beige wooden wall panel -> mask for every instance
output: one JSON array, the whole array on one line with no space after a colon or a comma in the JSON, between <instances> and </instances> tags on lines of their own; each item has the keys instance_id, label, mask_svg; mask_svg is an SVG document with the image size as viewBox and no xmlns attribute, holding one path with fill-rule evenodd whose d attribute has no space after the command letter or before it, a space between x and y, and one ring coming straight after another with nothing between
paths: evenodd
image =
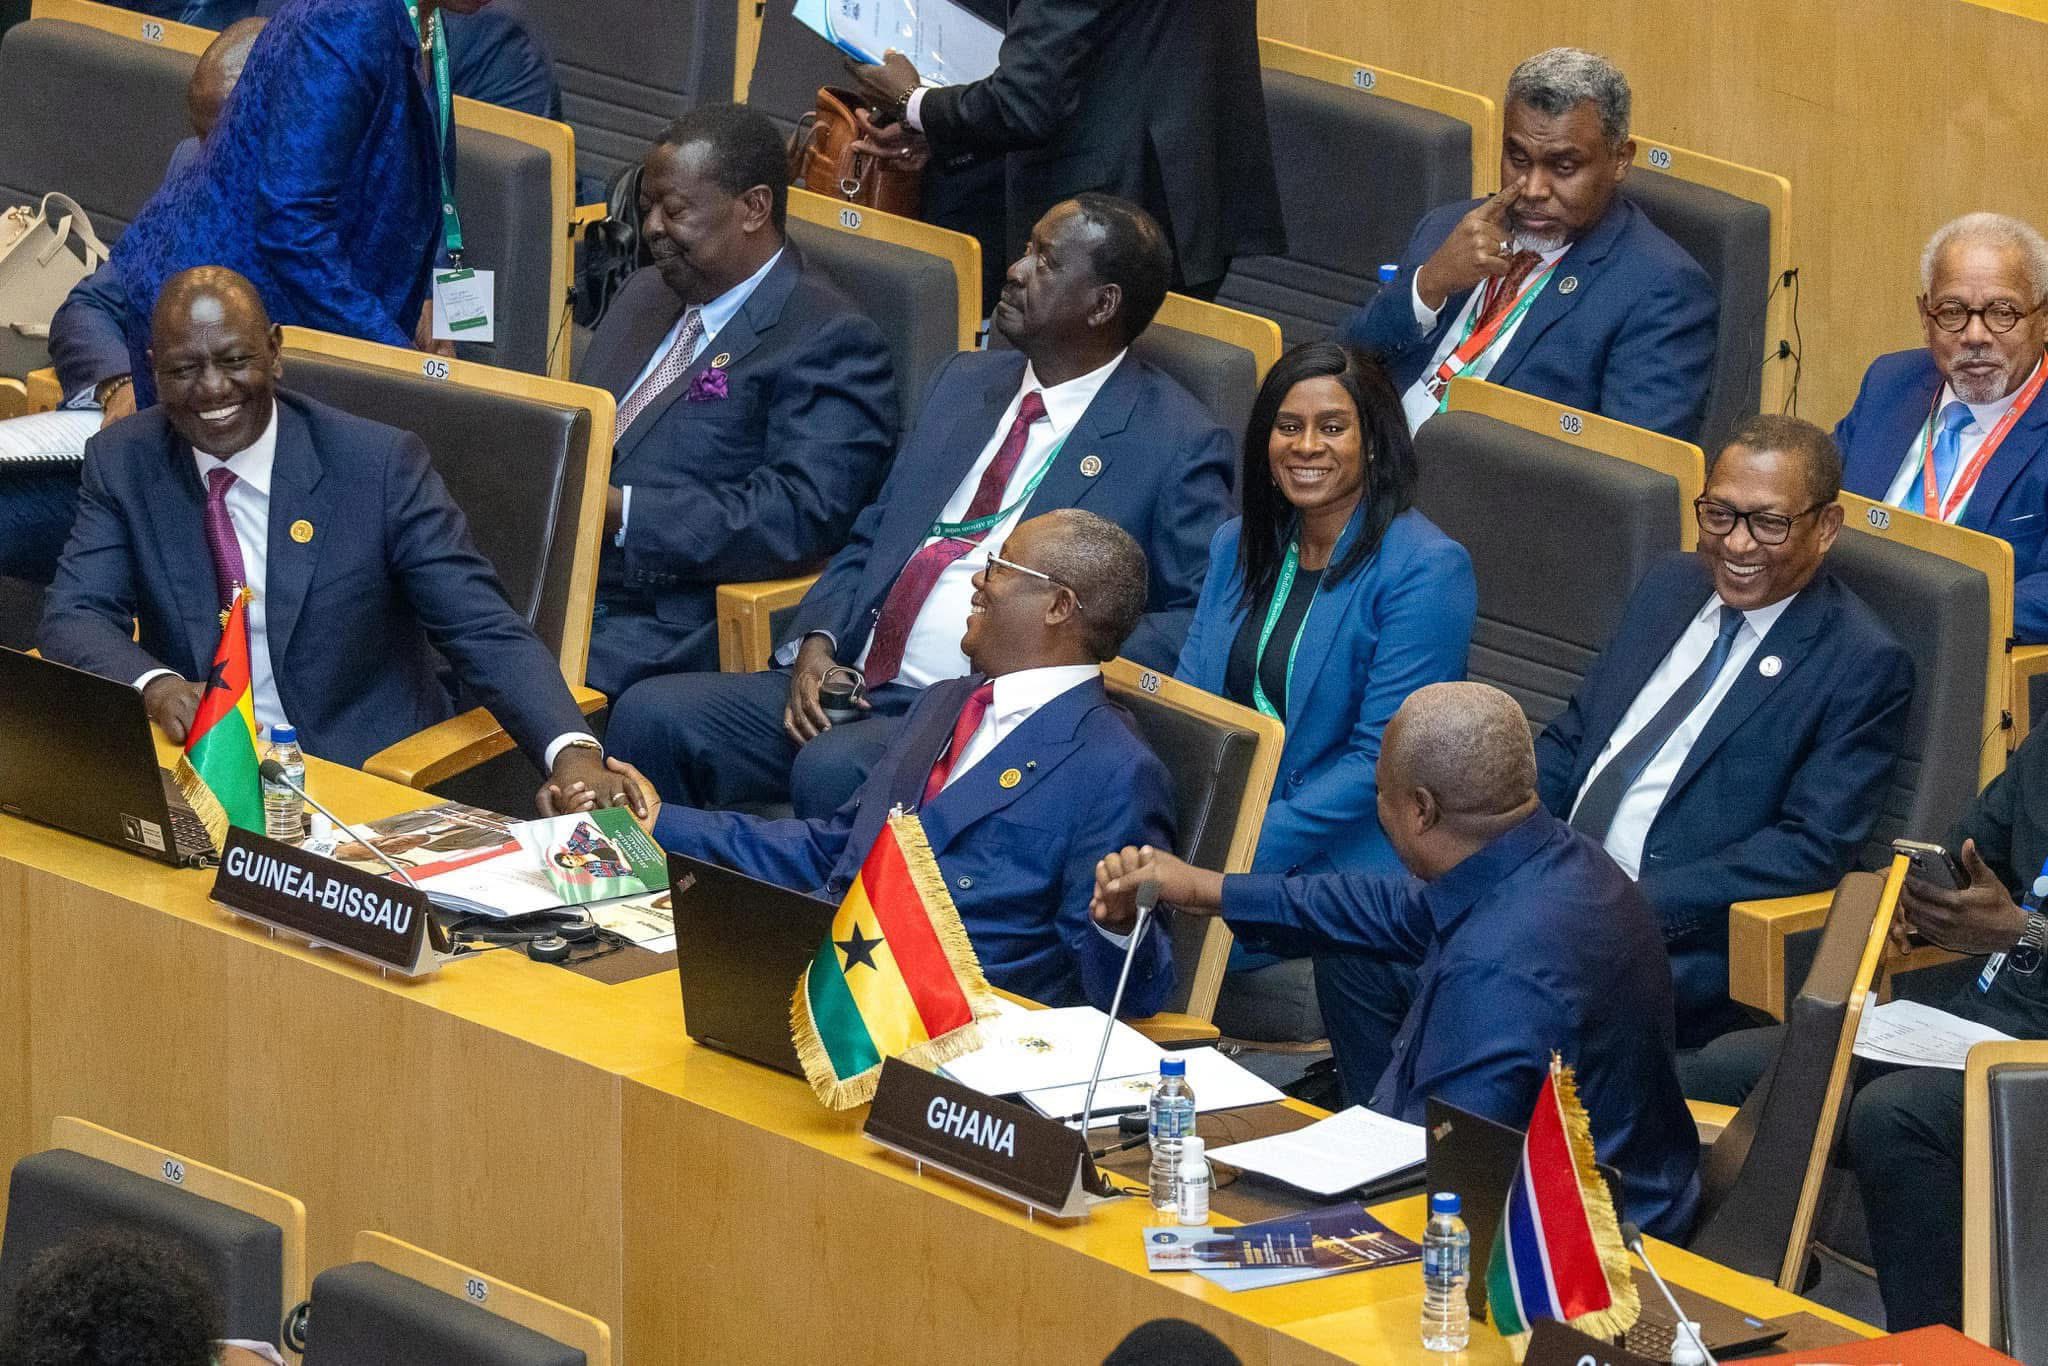
<instances>
[{"instance_id":1,"label":"beige wooden wall panel","mask_svg":"<svg viewBox=\"0 0 2048 1366\"><path fill-rule=\"evenodd\" d=\"M1261 33L1498 97L1515 62L1540 48L1569 42L1614 58L1631 79L1637 134L1784 175L1793 182L1793 262L1803 270L1799 317L1806 347L1799 413L1830 427L1852 404L1861 375L1874 355L1921 344L1914 308L1919 250L1935 227L1960 213L1981 209L2012 213L2048 230L2048 178L2038 174L2048 100L2035 77L2048 67L2048 23L1961 0L1560 0L1534 7L1505 0L1259 0Z\"/></svg>"}]
</instances>

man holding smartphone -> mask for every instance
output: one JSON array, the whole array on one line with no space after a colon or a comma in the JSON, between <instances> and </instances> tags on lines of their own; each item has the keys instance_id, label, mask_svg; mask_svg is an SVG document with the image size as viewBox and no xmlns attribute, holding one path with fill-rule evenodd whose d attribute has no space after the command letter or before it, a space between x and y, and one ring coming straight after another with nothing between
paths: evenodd
<instances>
[{"instance_id":1,"label":"man holding smartphone","mask_svg":"<svg viewBox=\"0 0 2048 1366\"><path fill-rule=\"evenodd\" d=\"M1957 822L1945 842L1960 863L1960 886L1951 889L1919 875L1907 878L1893 928L1894 948L1903 949L1908 932L1969 958L1964 963L1899 978L1902 994L2024 1039L2048 1039L2048 970L2042 967L2048 920L2031 888L2048 873L2048 731L2035 731ZM1845 1149L1864 1201L1888 1329L1896 1332L1939 1322L1960 1326L1963 1205L1963 1072L1937 1068L1882 1068L1859 1061ZM1687 1096L1737 1104L1755 1084L1776 1051L1782 1027L1727 1034L1681 1067ZM1947 871L1938 852L1924 864L1935 874Z\"/></svg>"}]
</instances>

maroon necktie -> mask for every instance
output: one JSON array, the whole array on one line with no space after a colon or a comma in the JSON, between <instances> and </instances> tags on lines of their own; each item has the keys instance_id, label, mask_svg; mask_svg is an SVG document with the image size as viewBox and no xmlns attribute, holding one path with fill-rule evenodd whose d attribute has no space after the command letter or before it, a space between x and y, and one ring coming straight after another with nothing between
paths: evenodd
<instances>
[{"instance_id":1,"label":"maroon necktie","mask_svg":"<svg viewBox=\"0 0 2048 1366\"><path fill-rule=\"evenodd\" d=\"M1521 288L1541 260L1539 253L1525 250L1516 252L1510 259L1509 269L1483 303L1481 315L1474 328L1475 332L1483 328L1512 304L1518 296Z\"/></svg>"},{"instance_id":2,"label":"maroon necktie","mask_svg":"<svg viewBox=\"0 0 2048 1366\"><path fill-rule=\"evenodd\" d=\"M929 541L910 558L886 598L875 627L864 672L870 689L892 682L900 670L908 639L916 618L945 569L967 553L986 536L986 529L968 536ZM996 512L1025 449L1030 427L1046 415L1042 395L1036 390L1024 394L1015 420L993 460L983 474L963 521L971 522Z\"/></svg>"},{"instance_id":3,"label":"maroon necktie","mask_svg":"<svg viewBox=\"0 0 2048 1366\"><path fill-rule=\"evenodd\" d=\"M227 490L237 481L237 476L223 464L207 471L208 487L205 515L205 527L215 573L220 606L224 610L231 606L235 589L238 585L246 586L247 578L241 551L225 501Z\"/></svg>"},{"instance_id":4,"label":"maroon necktie","mask_svg":"<svg viewBox=\"0 0 2048 1366\"><path fill-rule=\"evenodd\" d=\"M926 783L920 805L928 804L944 787L958 757L983 719L992 701L993 681L983 683L968 696L956 722L949 744L936 761Z\"/></svg>"}]
</instances>

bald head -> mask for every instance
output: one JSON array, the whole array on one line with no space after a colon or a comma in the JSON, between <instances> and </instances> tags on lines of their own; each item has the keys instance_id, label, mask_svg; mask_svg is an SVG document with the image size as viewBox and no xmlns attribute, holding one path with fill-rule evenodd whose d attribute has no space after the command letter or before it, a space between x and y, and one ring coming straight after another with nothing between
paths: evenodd
<instances>
[{"instance_id":1,"label":"bald head","mask_svg":"<svg viewBox=\"0 0 2048 1366\"><path fill-rule=\"evenodd\" d=\"M247 279L224 267L206 266L181 272L164 285L153 311L149 358L160 401L172 427L195 449L224 459L248 447L262 435L272 418L274 386L282 374L280 332L271 323L261 298Z\"/></svg>"},{"instance_id":2,"label":"bald head","mask_svg":"<svg viewBox=\"0 0 2048 1366\"><path fill-rule=\"evenodd\" d=\"M201 55L187 87L188 118L195 133L203 138L211 133L242 73L254 41L267 22L262 18L252 17L237 21L221 32Z\"/></svg>"},{"instance_id":3,"label":"bald head","mask_svg":"<svg viewBox=\"0 0 2048 1366\"><path fill-rule=\"evenodd\" d=\"M1413 692L1386 728L1380 764L1398 777L1398 786L1425 789L1434 795L1445 817L1496 817L1515 812L1535 796L1537 774L1530 731L1520 705L1499 689L1478 683L1454 682L1430 685Z\"/></svg>"}]
</instances>

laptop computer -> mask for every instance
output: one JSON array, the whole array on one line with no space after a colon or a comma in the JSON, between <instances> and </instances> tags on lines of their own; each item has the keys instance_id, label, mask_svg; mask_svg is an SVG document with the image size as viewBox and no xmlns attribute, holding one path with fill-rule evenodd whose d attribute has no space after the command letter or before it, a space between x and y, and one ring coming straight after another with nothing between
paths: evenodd
<instances>
[{"instance_id":1,"label":"laptop computer","mask_svg":"<svg viewBox=\"0 0 2048 1366\"><path fill-rule=\"evenodd\" d=\"M797 982L830 929L838 906L695 858L669 853L669 866L678 966L687 1033L699 1043L801 1077L802 1073L791 1035L790 1008Z\"/></svg>"},{"instance_id":2,"label":"laptop computer","mask_svg":"<svg viewBox=\"0 0 2048 1366\"><path fill-rule=\"evenodd\" d=\"M0 812L46 824L175 866L202 866L215 860L215 850L203 824L180 793L170 772L158 765L150 723L139 693L131 685L0 647Z\"/></svg>"}]
</instances>

